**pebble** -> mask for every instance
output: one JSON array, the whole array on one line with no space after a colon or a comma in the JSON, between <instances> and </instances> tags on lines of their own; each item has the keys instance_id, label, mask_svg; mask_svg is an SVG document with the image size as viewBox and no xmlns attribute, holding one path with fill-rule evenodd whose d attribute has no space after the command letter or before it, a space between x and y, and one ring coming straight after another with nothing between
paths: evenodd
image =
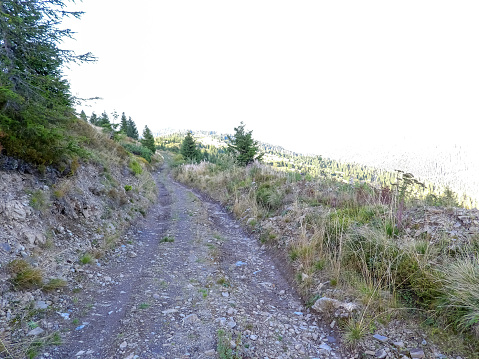
<instances>
[{"instance_id":1,"label":"pebble","mask_svg":"<svg viewBox=\"0 0 479 359\"><path fill-rule=\"evenodd\" d=\"M27 336L36 336L41 334L45 332L44 331L42 328L38 327L36 328L35 328L31 330L27 333Z\"/></svg>"}]
</instances>

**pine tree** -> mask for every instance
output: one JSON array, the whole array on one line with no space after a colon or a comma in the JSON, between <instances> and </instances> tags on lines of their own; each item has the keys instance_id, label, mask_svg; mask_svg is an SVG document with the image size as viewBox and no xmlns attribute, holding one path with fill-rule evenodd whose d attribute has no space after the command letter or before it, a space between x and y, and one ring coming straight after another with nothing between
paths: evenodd
<instances>
[{"instance_id":1,"label":"pine tree","mask_svg":"<svg viewBox=\"0 0 479 359\"><path fill-rule=\"evenodd\" d=\"M107 113L104 111L101 115L100 119L99 117L98 125L104 127L110 127L110 121Z\"/></svg>"},{"instance_id":2,"label":"pine tree","mask_svg":"<svg viewBox=\"0 0 479 359\"><path fill-rule=\"evenodd\" d=\"M88 122L88 119L86 113L82 110L79 116L80 118L81 119L87 122Z\"/></svg>"},{"instance_id":3,"label":"pine tree","mask_svg":"<svg viewBox=\"0 0 479 359\"><path fill-rule=\"evenodd\" d=\"M186 160L197 161L200 159L201 155L200 151L196 148L196 144L191 132L192 131L188 132L181 145L180 152Z\"/></svg>"},{"instance_id":4,"label":"pine tree","mask_svg":"<svg viewBox=\"0 0 479 359\"><path fill-rule=\"evenodd\" d=\"M94 125L98 125L98 118L95 112L92 112L91 116L90 117L90 123Z\"/></svg>"},{"instance_id":5,"label":"pine tree","mask_svg":"<svg viewBox=\"0 0 479 359\"><path fill-rule=\"evenodd\" d=\"M139 136L139 134L135 123L130 116L128 120L127 131L127 136L134 139L138 140Z\"/></svg>"},{"instance_id":6,"label":"pine tree","mask_svg":"<svg viewBox=\"0 0 479 359\"><path fill-rule=\"evenodd\" d=\"M154 153L155 153L156 149L154 138L152 132L146 125L143 131L141 142L143 146L149 149Z\"/></svg>"},{"instance_id":7,"label":"pine tree","mask_svg":"<svg viewBox=\"0 0 479 359\"><path fill-rule=\"evenodd\" d=\"M71 30L58 28L65 16L79 17L82 13L65 11L66 0L30 0L26 1L10 0L1 0L0 6L0 127L2 134L1 143L9 155L20 157L36 163L53 163L72 151L65 129L76 118L68 82L63 78L62 70L65 64L72 61L87 61L92 59L90 54L78 56L71 51L58 49L58 45L66 37L71 37Z\"/></svg>"},{"instance_id":8,"label":"pine tree","mask_svg":"<svg viewBox=\"0 0 479 359\"><path fill-rule=\"evenodd\" d=\"M229 152L234 154L236 163L241 166L245 166L252 162L256 160L261 160L264 155L260 153L259 148L257 141L254 141L252 137L252 131L246 132L244 129L245 125L241 122L240 126L234 129L235 133L233 137L228 135L227 138L229 142L227 149Z\"/></svg>"},{"instance_id":9,"label":"pine tree","mask_svg":"<svg viewBox=\"0 0 479 359\"><path fill-rule=\"evenodd\" d=\"M128 121L124 112L123 112L121 117L120 124L120 132L123 132L124 134L128 134Z\"/></svg>"}]
</instances>

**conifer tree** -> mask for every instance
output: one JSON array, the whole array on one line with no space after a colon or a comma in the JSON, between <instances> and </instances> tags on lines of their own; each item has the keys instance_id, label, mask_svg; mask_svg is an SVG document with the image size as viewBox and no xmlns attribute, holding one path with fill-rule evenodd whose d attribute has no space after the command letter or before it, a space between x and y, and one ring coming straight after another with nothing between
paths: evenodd
<instances>
[{"instance_id":1,"label":"conifer tree","mask_svg":"<svg viewBox=\"0 0 479 359\"><path fill-rule=\"evenodd\" d=\"M154 138L152 132L146 125L143 131L141 142L143 146L148 148L149 149L154 153L155 153L156 149Z\"/></svg>"},{"instance_id":2,"label":"conifer tree","mask_svg":"<svg viewBox=\"0 0 479 359\"><path fill-rule=\"evenodd\" d=\"M139 136L139 134L135 123L130 116L128 120L127 131L127 136L134 139L138 140Z\"/></svg>"},{"instance_id":3,"label":"conifer tree","mask_svg":"<svg viewBox=\"0 0 479 359\"><path fill-rule=\"evenodd\" d=\"M97 124L98 126L98 118L95 112L92 112L91 116L90 117L90 123L96 126Z\"/></svg>"},{"instance_id":4,"label":"conifer tree","mask_svg":"<svg viewBox=\"0 0 479 359\"><path fill-rule=\"evenodd\" d=\"M196 143L192 135L191 131L189 131L186 136L182 142L180 150L180 152L186 160L196 161L200 159L201 155L200 151L196 148Z\"/></svg>"},{"instance_id":5,"label":"conifer tree","mask_svg":"<svg viewBox=\"0 0 479 359\"><path fill-rule=\"evenodd\" d=\"M88 119L86 113L85 114L84 110L82 110L79 116L80 118L81 119L87 122L88 122Z\"/></svg>"},{"instance_id":6,"label":"conifer tree","mask_svg":"<svg viewBox=\"0 0 479 359\"><path fill-rule=\"evenodd\" d=\"M124 134L128 134L128 121L124 112L123 112L121 116L120 125L120 132L123 132Z\"/></svg>"},{"instance_id":7,"label":"conifer tree","mask_svg":"<svg viewBox=\"0 0 479 359\"><path fill-rule=\"evenodd\" d=\"M110 121L107 113L104 111L101 115L98 122L99 126L106 127L110 127Z\"/></svg>"},{"instance_id":8,"label":"conifer tree","mask_svg":"<svg viewBox=\"0 0 479 359\"><path fill-rule=\"evenodd\" d=\"M23 158L38 164L55 162L71 151L65 130L71 121L75 120L75 112L68 82L63 78L62 70L65 64L72 61L78 62L92 60L91 54L77 56L72 51L62 50L57 47L65 37L71 37L72 32L68 29L58 29L65 16L79 17L81 12L70 12L65 9L67 0L30 0L26 1L10 0L1 0L0 6L0 127L2 135L1 144L9 155Z\"/></svg>"},{"instance_id":9,"label":"conifer tree","mask_svg":"<svg viewBox=\"0 0 479 359\"><path fill-rule=\"evenodd\" d=\"M233 137L228 135L227 138L229 142L227 147L227 151L234 154L236 163L241 166L245 166L252 162L256 160L261 160L264 155L260 153L259 148L257 141L254 141L252 137L252 131L248 132L244 130L245 125L241 121L240 126L234 129L235 133Z\"/></svg>"}]
</instances>

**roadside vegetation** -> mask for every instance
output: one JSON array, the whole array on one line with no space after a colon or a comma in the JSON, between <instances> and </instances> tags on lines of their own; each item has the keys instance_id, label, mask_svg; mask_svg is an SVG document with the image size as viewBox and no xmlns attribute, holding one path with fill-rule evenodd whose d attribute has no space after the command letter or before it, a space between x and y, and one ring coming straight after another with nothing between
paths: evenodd
<instances>
[{"instance_id":1,"label":"roadside vegetation","mask_svg":"<svg viewBox=\"0 0 479 359\"><path fill-rule=\"evenodd\" d=\"M395 186L377 188L365 183L345 183L335 178L325 177L316 178L302 175L296 172L286 172L258 162L238 161L236 154L227 152L216 157L215 163L207 162L184 164L176 168L174 175L177 180L202 191L225 205L267 246L279 248L294 270L296 282L306 302L312 305L320 298L325 297L357 303L360 308L347 316L336 318L334 314L336 308L331 307L331 318L337 320L343 331L345 341L356 348L371 334L395 320L402 320L406 325L420 326L439 342L454 342L443 349L446 354L478 354L479 320L479 234L469 234L464 237L458 237L445 231L431 231L431 213L443 213L444 219L453 218L466 209L459 209L452 193L445 192L435 199L445 207L432 207L426 198L418 196L417 188L422 186L411 174L397 171Z\"/></svg>"}]
</instances>

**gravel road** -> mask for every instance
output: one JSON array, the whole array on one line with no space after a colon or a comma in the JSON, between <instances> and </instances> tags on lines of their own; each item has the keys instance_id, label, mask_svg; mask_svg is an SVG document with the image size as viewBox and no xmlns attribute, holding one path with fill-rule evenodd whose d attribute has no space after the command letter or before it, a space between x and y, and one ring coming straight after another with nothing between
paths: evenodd
<instances>
[{"instance_id":1,"label":"gravel road","mask_svg":"<svg viewBox=\"0 0 479 359\"><path fill-rule=\"evenodd\" d=\"M157 173L159 199L144 219L129 230L124 236L122 245L83 273L83 290L78 294L70 311L69 316L61 328L63 344L43 353L40 358L129 358L234 358L226 351L231 349L237 358L343 358L336 341L338 336L327 326L323 326L318 317L303 306L299 297L278 268L277 262L257 240L248 236L221 206L205 199L172 180L165 169Z\"/></svg>"}]
</instances>

